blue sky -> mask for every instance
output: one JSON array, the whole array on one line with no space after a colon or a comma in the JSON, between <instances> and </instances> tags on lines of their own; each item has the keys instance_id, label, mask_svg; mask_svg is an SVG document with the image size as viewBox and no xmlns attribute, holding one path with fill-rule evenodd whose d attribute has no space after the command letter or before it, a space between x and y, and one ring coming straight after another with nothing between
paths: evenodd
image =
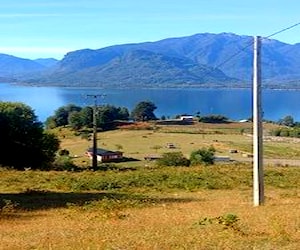
<instances>
[{"instance_id":1,"label":"blue sky","mask_svg":"<svg viewBox=\"0 0 300 250\"><path fill-rule=\"evenodd\" d=\"M50 57L60 59L69 51L87 48L96 49L116 44L133 43L158 40L170 37L179 37L208 32L213 33L231 32L240 35L256 35L267 36L277 31L294 24L300 22L300 0L294 0L202 0L69 0L0 0L0 53L8 54L31 59ZM300 43L300 25L292 29L278 35L272 38L291 44Z\"/></svg>"}]
</instances>

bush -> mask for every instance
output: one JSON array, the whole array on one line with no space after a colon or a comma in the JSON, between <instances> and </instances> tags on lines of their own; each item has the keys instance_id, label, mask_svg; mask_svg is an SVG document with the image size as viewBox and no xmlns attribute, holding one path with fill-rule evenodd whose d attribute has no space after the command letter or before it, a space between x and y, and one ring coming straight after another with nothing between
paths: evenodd
<instances>
[{"instance_id":1,"label":"bush","mask_svg":"<svg viewBox=\"0 0 300 250\"><path fill-rule=\"evenodd\" d=\"M280 136L285 137L289 137L290 135L290 130L288 129L282 129L280 132Z\"/></svg>"},{"instance_id":2,"label":"bush","mask_svg":"<svg viewBox=\"0 0 300 250\"><path fill-rule=\"evenodd\" d=\"M209 149L203 148L192 152L190 158L191 165L196 165L201 164L210 165L214 164L214 159L215 149L212 147L208 148Z\"/></svg>"},{"instance_id":3,"label":"bush","mask_svg":"<svg viewBox=\"0 0 300 250\"><path fill-rule=\"evenodd\" d=\"M199 118L199 122L208 123L226 123L228 122L228 118L224 116L220 115L210 115L206 116L200 116Z\"/></svg>"},{"instance_id":4,"label":"bush","mask_svg":"<svg viewBox=\"0 0 300 250\"><path fill-rule=\"evenodd\" d=\"M298 128L280 128L272 130L270 134L273 136L290 137L295 137L299 138L300 136L300 129Z\"/></svg>"},{"instance_id":5,"label":"bush","mask_svg":"<svg viewBox=\"0 0 300 250\"><path fill-rule=\"evenodd\" d=\"M188 166L190 165L190 161L186 158L185 158L181 152L167 152L169 153L164 153L161 158L157 160L157 164L160 166Z\"/></svg>"},{"instance_id":6,"label":"bush","mask_svg":"<svg viewBox=\"0 0 300 250\"><path fill-rule=\"evenodd\" d=\"M57 157L53 164L53 169L57 171L74 171L78 170L78 167L75 165L70 157L66 155L62 155Z\"/></svg>"},{"instance_id":7,"label":"bush","mask_svg":"<svg viewBox=\"0 0 300 250\"><path fill-rule=\"evenodd\" d=\"M281 130L282 129L274 129L272 130L271 130L270 134L273 136L280 136Z\"/></svg>"},{"instance_id":8,"label":"bush","mask_svg":"<svg viewBox=\"0 0 300 250\"><path fill-rule=\"evenodd\" d=\"M69 156L70 154L70 152L66 149L62 149L58 152L59 156Z\"/></svg>"},{"instance_id":9,"label":"bush","mask_svg":"<svg viewBox=\"0 0 300 250\"><path fill-rule=\"evenodd\" d=\"M300 129L298 128L294 128L290 130L289 135L291 137L295 137L299 138L300 136Z\"/></svg>"}]
</instances>

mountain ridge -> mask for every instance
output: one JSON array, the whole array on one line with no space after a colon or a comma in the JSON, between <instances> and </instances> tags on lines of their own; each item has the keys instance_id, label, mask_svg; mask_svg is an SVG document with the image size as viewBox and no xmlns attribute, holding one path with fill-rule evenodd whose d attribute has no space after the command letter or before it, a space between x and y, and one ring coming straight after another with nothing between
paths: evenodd
<instances>
[{"instance_id":1,"label":"mountain ridge","mask_svg":"<svg viewBox=\"0 0 300 250\"><path fill-rule=\"evenodd\" d=\"M47 65L40 63L41 67L18 74L12 75L20 82L39 85L78 86L96 86L107 87L111 86L126 87L140 86L144 87L195 86L218 86L226 87L239 86L243 87L251 85L252 71L252 61L253 53L252 48L253 38L245 35L241 36L231 33L214 34L210 33L201 33L190 36L171 38L167 38L160 41L114 45L94 50L86 49L68 52L62 60ZM271 39L263 39L262 54L262 77L268 86L275 85L285 87L287 85L298 86L300 79L300 43L292 45ZM8 77L9 75L0 74L0 77ZM0 55L0 66L1 64L1 53Z\"/></svg>"}]
</instances>

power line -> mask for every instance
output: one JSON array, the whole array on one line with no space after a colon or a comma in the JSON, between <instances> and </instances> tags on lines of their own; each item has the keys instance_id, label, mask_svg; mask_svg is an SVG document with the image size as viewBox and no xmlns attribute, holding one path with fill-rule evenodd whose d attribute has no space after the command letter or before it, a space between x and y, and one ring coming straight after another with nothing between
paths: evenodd
<instances>
[{"instance_id":1,"label":"power line","mask_svg":"<svg viewBox=\"0 0 300 250\"><path fill-rule=\"evenodd\" d=\"M254 42L255 41L251 41L251 42L234 54L222 62L218 64L215 68L219 68L224 65L226 64L230 61L236 57L248 48L248 47L253 46ZM270 38L274 36L284 32L293 28L299 25L300 25L300 22L297 23L292 25L275 32L265 37L266 38Z\"/></svg>"},{"instance_id":2,"label":"power line","mask_svg":"<svg viewBox=\"0 0 300 250\"><path fill-rule=\"evenodd\" d=\"M282 29L264 38L269 38L281 33L293 28L299 25L300 25L300 22L297 23L292 25L288 27Z\"/></svg>"},{"instance_id":3,"label":"power line","mask_svg":"<svg viewBox=\"0 0 300 250\"><path fill-rule=\"evenodd\" d=\"M106 95L100 94L93 94L95 95L88 94L87 97L92 98L94 99L93 114L93 144L92 165L95 170L97 167L97 98L105 96Z\"/></svg>"},{"instance_id":4,"label":"power line","mask_svg":"<svg viewBox=\"0 0 300 250\"><path fill-rule=\"evenodd\" d=\"M217 65L215 68L218 68L226 64L230 61L236 57L244 51L249 47L253 45L253 41L250 42L244 47L234 54L228 58L224 61Z\"/></svg>"}]
</instances>

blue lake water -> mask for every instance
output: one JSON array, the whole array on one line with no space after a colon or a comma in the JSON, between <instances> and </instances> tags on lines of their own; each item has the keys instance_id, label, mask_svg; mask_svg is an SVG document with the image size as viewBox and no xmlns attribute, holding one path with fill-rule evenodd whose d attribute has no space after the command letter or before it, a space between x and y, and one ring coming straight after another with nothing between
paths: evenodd
<instances>
[{"instance_id":1,"label":"blue lake water","mask_svg":"<svg viewBox=\"0 0 300 250\"><path fill-rule=\"evenodd\" d=\"M252 116L252 93L251 89L197 89L193 88L171 89L108 89L86 88L38 87L13 85L4 83L0 83L0 101L13 101L24 102L33 108L40 121L45 121L46 118L53 114L58 107L71 103L82 106L93 105L93 99L87 97L87 95L105 94L106 96L98 100L99 105L108 104L125 107L131 110L138 102L146 100L154 102L157 107L155 113L157 117L166 116L172 117L178 114L194 114L200 111L200 115L215 114L221 114L236 120L248 118ZM296 121L300 121L300 91L282 90L263 90L263 104L264 118L275 121L287 115L292 115Z\"/></svg>"}]
</instances>

